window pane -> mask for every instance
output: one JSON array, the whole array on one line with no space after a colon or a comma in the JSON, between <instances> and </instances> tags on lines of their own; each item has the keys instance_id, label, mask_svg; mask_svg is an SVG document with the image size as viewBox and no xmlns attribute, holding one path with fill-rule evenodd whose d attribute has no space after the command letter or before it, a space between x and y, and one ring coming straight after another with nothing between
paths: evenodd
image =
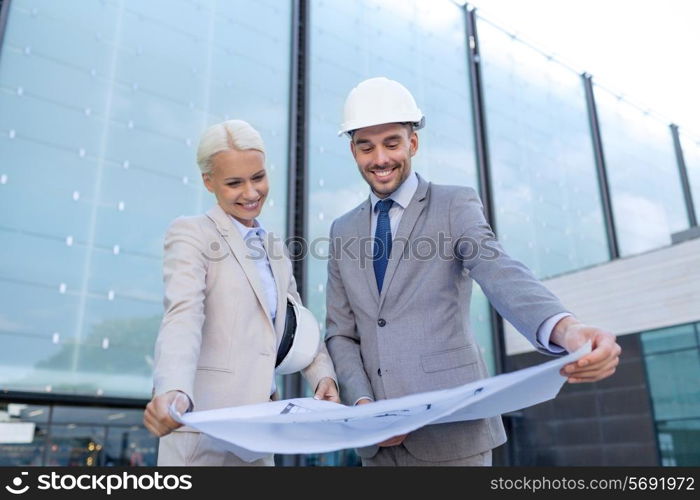
<instances>
[{"instance_id":1,"label":"window pane","mask_svg":"<svg viewBox=\"0 0 700 500\"><path fill-rule=\"evenodd\" d=\"M479 286L475 281L474 286L471 304L470 313L471 326L476 340L482 351L490 374L492 376L496 375L495 359L496 353L494 352L493 339L493 331L492 327L488 300Z\"/></svg>"},{"instance_id":2,"label":"window pane","mask_svg":"<svg viewBox=\"0 0 700 500\"><path fill-rule=\"evenodd\" d=\"M42 464L50 410L48 406L41 406L12 403L0 400L0 466L38 466Z\"/></svg>"},{"instance_id":3,"label":"window pane","mask_svg":"<svg viewBox=\"0 0 700 500\"><path fill-rule=\"evenodd\" d=\"M104 434L105 430L103 427L95 426L70 424L66 425L51 425L51 436L45 465L50 466L99 466L104 446Z\"/></svg>"},{"instance_id":4,"label":"window pane","mask_svg":"<svg viewBox=\"0 0 700 500\"><path fill-rule=\"evenodd\" d=\"M155 466L157 452L158 440L144 428L136 426L128 427L120 427L114 426L109 428L104 453L103 464L106 466Z\"/></svg>"},{"instance_id":5,"label":"window pane","mask_svg":"<svg viewBox=\"0 0 700 500\"><path fill-rule=\"evenodd\" d=\"M700 139L692 137L681 132L680 135L681 145L688 174L691 191L694 204L696 219L700 219Z\"/></svg>"},{"instance_id":6,"label":"window pane","mask_svg":"<svg viewBox=\"0 0 700 500\"><path fill-rule=\"evenodd\" d=\"M600 124L604 154L612 200L612 205L621 255L626 256L665 246L671 244L671 234L689 228L689 223L673 146L672 136L668 126L598 86L594 89Z\"/></svg>"},{"instance_id":7,"label":"window pane","mask_svg":"<svg viewBox=\"0 0 700 500\"><path fill-rule=\"evenodd\" d=\"M696 466L700 465L700 419L684 420L660 423L657 428L658 430L659 444L662 460L662 465L667 466Z\"/></svg>"},{"instance_id":8,"label":"window pane","mask_svg":"<svg viewBox=\"0 0 700 500\"><path fill-rule=\"evenodd\" d=\"M677 352L651 355L646 356L647 370L656 420L674 419L700 416L700 373L700 354L697 348Z\"/></svg>"},{"instance_id":9,"label":"window pane","mask_svg":"<svg viewBox=\"0 0 700 500\"><path fill-rule=\"evenodd\" d=\"M649 354L686 348L697 347L697 343L694 325L691 324L662 329L655 331L646 332L641 335L642 342L645 354Z\"/></svg>"},{"instance_id":10,"label":"window pane","mask_svg":"<svg viewBox=\"0 0 700 500\"><path fill-rule=\"evenodd\" d=\"M507 251L530 267L536 275L543 278L590 266L608 260L608 249L588 120L584 89L580 75L543 55L484 20L479 18L478 31L482 61L486 117L498 236Z\"/></svg>"},{"instance_id":11,"label":"window pane","mask_svg":"<svg viewBox=\"0 0 700 500\"><path fill-rule=\"evenodd\" d=\"M152 352L162 312L162 248L164 231L176 216L202 213L216 201L202 186L194 155L199 135L206 126L232 117L247 120L260 131L265 141L271 191L262 220L266 228L284 236L286 227L291 8L290 1L222 1L179 2L176 9L166 0L105 2L97 0L12 0L0 60L0 206L0 290L5 298L0 305L0 336L5 347L0 353L0 388L135 397L150 397Z\"/></svg>"}]
</instances>

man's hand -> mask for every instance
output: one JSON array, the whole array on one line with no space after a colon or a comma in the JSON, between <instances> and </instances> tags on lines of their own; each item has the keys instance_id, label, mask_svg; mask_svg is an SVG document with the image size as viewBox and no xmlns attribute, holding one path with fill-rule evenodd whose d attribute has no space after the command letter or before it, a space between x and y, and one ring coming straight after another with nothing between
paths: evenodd
<instances>
[{"instance_id":1,"label":"man's hand","mask_svg":"<svg viewBox=\"0 0 700 500\"><path fill-rule=\"evenodd\" d=\"M183 425L171 418L169 414L169 406L174 400L176 409L181 413L185 413L189 409L190 403L189 398L182 391L173 390L155 397L147 404L143 421L145 426L150 432L158 437L162 437Z\"/></svg>"},{"instance_id":2,"label":"man's hand","mask_svg":"<svg viewBox=\"0 0 700 500\"><path fill-rule=\"evenodd\" d=\"M616 342L616 337L611 333L595 327L584 325L572 317L566 317L559 321L555 327L551 338L552 342L561 346L569 352L573 352L590 340L592 344L592 351L577 361L566 365L560 370L561 375L566 376L569 383L594 382L601 380L613 374L619 362L621 348Z\"/></svg>"},{"instance_id":3,"label":"man's hand","mask_svg":"<svg viewBox=\"0 0 700 500\"><path fill-rule=\"evenodd\" d=\"M336 403L340 403L338 389L335 382L332 378L328 377L322 378L317 387L315 393L314 398L318 400L324 400L331 401Z\"/></svg>"},{"instance_id":4,"label":"man's hand","mask_svg":"<svg viewBox=\"0 0 700 500\"><path fill-rule=\"evenodd\" d=\"M377 444L377 446L382 447L388 447L400 445L404 441L408 434L394 436L384 441ZM371 400L366 398L361 398L363 399L358 400L356 404L357 405L367 404L372 402Z\"/></svg>"}]
</instances>

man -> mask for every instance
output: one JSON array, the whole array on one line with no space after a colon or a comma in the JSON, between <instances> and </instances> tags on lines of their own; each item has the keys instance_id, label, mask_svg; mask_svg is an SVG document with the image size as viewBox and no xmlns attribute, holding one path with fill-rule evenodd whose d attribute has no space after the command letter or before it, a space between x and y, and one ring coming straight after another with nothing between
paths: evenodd
<instances>
[{"instance_id":1,"label":"man","mask_svg":"<svg viewBox=\"0 0 700 500\"><path fill-rule=\"evenodd\" d=\"M416 131L424 125L424 118L409 91L399 83L382 77L365 80L350 92L346 101L341 132L350 136L350 149L362 176L372 189L368 200L333 222L328 266L326 343L337 372L343 403L352 405L460 385L488 376L485 364L468 324L472 280L476 280L499 313L510 322L541 352L553 355L574 351L590 339L592 352L561 370L571 383L596 381L611 375L617 366L621 350L611 333L579 323L524 265L509 257L496 242L475 191L467 187L433 185L411 171L411 158L418 152L419 140ZM507 441L500 417L481 420L428 426L359 450L364 465L491 465L491 450ZM426 248L434 252L426 259Z\"/></svg>"}]
</instances>

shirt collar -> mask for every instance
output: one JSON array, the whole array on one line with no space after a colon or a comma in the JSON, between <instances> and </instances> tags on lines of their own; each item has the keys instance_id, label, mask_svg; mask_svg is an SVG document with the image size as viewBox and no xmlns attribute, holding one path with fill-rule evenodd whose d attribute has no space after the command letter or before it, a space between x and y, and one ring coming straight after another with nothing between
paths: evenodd
<instances>
[{"instance_id":1,"label":"shirt collar","mask_svg":"<svg viewBox=\"0 0 700 500\"><path fill-rule=\"evenodd\" d=\"M388 198L392 199L395 203L399 205L404 209L408 206L416 191L419 183L416 172L412 172L409 176L394 192L390 194ZM370 198L372 210L375 210L377 202L381 200L372 190L370 193Z\"/></svg>"},{"instance_id":2,"label":"shirt collar","mask_svg":"<svg viewBox=\"0 0 700 500\"><path fill-rule=\"evenodd\" d=\"M229 214L230 219L231 219L235 226L239 231L243 239L246 240L254 236L264 237L266 233L265 229L261 226L257 219L254 220L254 227L249 227L245 226L234 217Z\"/></svg>"}]
</instances>

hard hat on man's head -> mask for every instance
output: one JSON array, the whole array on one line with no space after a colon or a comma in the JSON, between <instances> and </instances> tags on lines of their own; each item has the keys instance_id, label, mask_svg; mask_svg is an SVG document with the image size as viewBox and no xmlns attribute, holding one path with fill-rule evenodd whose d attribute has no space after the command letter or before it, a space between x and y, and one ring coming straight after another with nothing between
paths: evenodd
<instances>
[{"instance_id":1,"label":"hard hat on man's head","mask_svg":"<svg viewBox=\"0 0 700 500\"><path fill-rule=\"evenodd\" d=\"M411 123L416 130L424 126L425 118L409 90L398 82L384 77L377 77L365 80L352 89L345 100L343 119L338 135L348 134L360 128L389 123Z\"/></svg>"}]
</instances>

